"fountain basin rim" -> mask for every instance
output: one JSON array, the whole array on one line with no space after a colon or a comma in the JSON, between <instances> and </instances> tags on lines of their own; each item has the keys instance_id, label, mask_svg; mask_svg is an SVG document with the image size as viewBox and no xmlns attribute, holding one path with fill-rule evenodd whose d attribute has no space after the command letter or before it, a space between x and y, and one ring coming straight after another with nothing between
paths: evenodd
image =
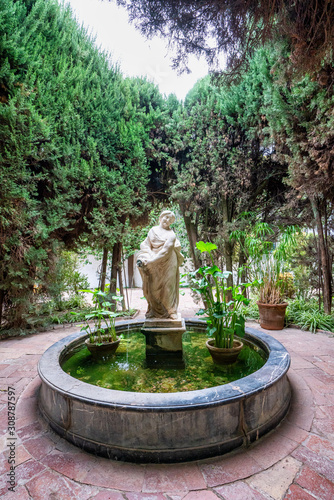
<instances>
[{"instance_id":1,"label":"fountain basin rim","mask_svg":"<svg viewBox=\"0 0 334 500\"><path fill-rule=\"evenodd\" d=\"M77 345L81 344L88 335L77 332L57 342L45 351L38 365L38 372L41 380L49 386L54 388L65 397L69 396L72 399L82 401L95 406L107 406L111 408L121 408L131 411L167 411L192 410L211 406L226 404L240 400L260 392L274 384L288 371L290 364L290 356L282 344L268 334L255 329L246 327L245 339L261 347L267 354L268 358L264 366L252 374L233 382L227 384L206 389L172 393L138 393L108 389L89 384L74 378L63 371L60 364L66 353ZM116 326L117 333L129 330L140 329L145 321L133 320L118 322ZM206 325L205 321L191 318L185 320L187 328L193 328L204 329Z\"/></svg>"}]
</instances>

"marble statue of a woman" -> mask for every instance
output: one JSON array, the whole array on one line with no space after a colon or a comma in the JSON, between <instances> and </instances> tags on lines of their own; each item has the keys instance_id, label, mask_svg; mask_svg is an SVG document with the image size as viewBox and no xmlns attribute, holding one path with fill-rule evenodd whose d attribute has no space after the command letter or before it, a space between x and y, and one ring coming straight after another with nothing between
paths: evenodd
<instances>
[{"instance_id":1,"label":"marble statue of a woman","mask_svg":"<svg viewBox=\"0 0 334 500\"><path fill-rule=\"evenodd\" d=\"M181 250L181 246L170 226L175 220L175 216L173 212L169 211L163 211L159 217L160 225L151 228L146 238L140 245L140 251L137 257L137 263L143 282L143 292L148 304L148 309L146 315L146 319L155 318L169 319L176 320L179 300L179 268L182 264L184 260Z\"/></svg>"}]
</instances>

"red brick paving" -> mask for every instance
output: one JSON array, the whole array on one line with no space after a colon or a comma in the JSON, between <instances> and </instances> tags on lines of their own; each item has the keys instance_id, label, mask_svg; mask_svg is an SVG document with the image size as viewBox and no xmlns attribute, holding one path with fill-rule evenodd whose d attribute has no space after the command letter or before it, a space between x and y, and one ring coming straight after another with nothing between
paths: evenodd
<instances>
[{"instance_id":1,"label":"red brick paving","mask_svg":"<svg viewBox=\"0 0 334 500\"><path fill-rule=\"evenodd\" d=\"M136 466L132 464L115 462L100 457L96 459L95 463L90 469L83 464L80 463L80 457L78 457L78 462L77 462L79 470L86 468L86 473L81 482L88 484L93 484L107 488L119 490L125 490L131 492L138 492L142 491L144 481L145 467L141 466ZM76 475L73 479L76 479Z\"/></svg>"},{"instance_id":2,"label":"red brick paving","mask_svg":"<svg viewBox=\"0 0 334 500\"><path fill-rule=\"evenodd\" d=\"M322 500L333 500L334 496L334 484L330 481L323 477L319 475L314 471L307 467L303 467L300 474L296 480L296 483L304 489L313 493L316 492L318 498Z\"/></svg>"},{"instance_id":3,"label":"red brick paving","mask_svg":"<svg viewBox=\"0 0 334 500\"><path fill-rule=\"evenodd\" d=\"M247 484L241 481L239 482L237 481L214 489L219 495L225 499L242 500L266 500L266 498L260 493L252 488Z\"/></svg>"},{"instance_id":4,"label":"red brick paving","mask_svg":"<svg viewBox=\"0 0 334 500\"><path fill-rule=\"evenodd\" d=\"M203 490L201 491L197 491L188 493L183 499L184 500L218 500L219 498L218 496L211 491L207 491Z\"/></svg>"},{"instance_id":5,"label":"red brick paving","mask_svg":"<svg viewBox=\"0 0 334 500\"><path fill-rule=\"evenodd\" d=\"M126 493L127 499L128 500L166 500L165 494L161 493Z\"/></svg>"},{"instance_id":6,"label":"red brick paving","mask_svg":"<svg viewBox=\"0 0 334 500\"><path fill-rule=\"evenodd\" d=\"M81 500L258 500L277 500L277 492L268 492L268 477L278 478L273 466L286 457L291 457L298 471L288 488L281 495L282 500L333 500L334 493L334 336L321 333L313 334L290 328L279 332L268 332L283 343L290 353L292 360L289 376L293 391L291 410L283 423L274 431L246 450L235 452L222 457L177 465L132 464L112 461L85 453L64 440L50 430L39 414L36 395L40 384L36 371L38 360L43 352L56 341L76 331L77 327L57 329L29 337L0 341L0 427L2 431L0 439L0 496L6 500L47 499L64 500L77 498ZM16 417L16 448L15 493L8 491L8 474L7 395L6 391L8 386L14 387L17 396ZM198 308L187 295L179 300L184 317L193 317ZM141 291L134 291L135 307L146 308L140 299ZM266 477L266 493L261 492L261 474L265 471ZM248 481L259 477L259 481ZM255 323L251 327L260 328Z\"/></svg>"},{"instance_id":7,"label":"red brick paving","mask_svg":"<svg viewBox=\"0 0 334 500\"><path fill-rule=\"evenodd\" d=\"M296 441L292 439L287 438L281 434L279 427L276 432L270 437L272 438L263 442L261 447L254 446L247 454L257 462L262 467L266 469L284 458L290 454L298 445Z\"/></svg>"},{"instance_id":8,"label":"red brick paving","mask_svg":"<svg viewBox=\"0 0 334 500\"><path fill-rule=\"evenodd\" d=\"M263 470L261 465L252 458L246 450L243 454L237 452L215 460L208 464L204 461L200 468L208 486L213 487L224 484L248 477Z\"/></svg>"},{"instance_id":9,"label":"red brick paving","mask_svg":"<svg viewBox=\"0 0 334 500\"><path fill-rule=\"evenodd\" d=\"M5 498L7 500L31 500L31 497L28 492L25 486L21 486L14 489L16 490L13 492L7 492L3 498Z\"/></svg>"},{"instance_id":10,"label":"red brick paving","mask_svg":"<svg viewBox=\"0 0 334 500\"><path fill-rule=\"evenodd\" d=\"M292 484L287 494L284 498L284 500L313 500L315 499L320 500L319 497L311 495L308 493L302 488L295 484Z\"/></svg>"},{"instance_id":11,"label":"red brick paving","mask_svg":"<svg viewBox=\"0 0 334 500\"><path fill-rule=\"evenodd\" d=\"M324 456L328 458L333 461L334 459L334 443L328 440L321 437L315 435L311 435L305 442L304 444L306 447L320 455Z\"/></svg>"},{"instance_id":12,"label":"red brick paving","mask_svg":"<svg viewBox=\"0 0 334 500\"><path fill-rule=\"evenodd\" d=\"M124 500L124 496L119 492L114 492L100 491L98 494L91 498L95 500Z\"/></svg>"},{"instance_id":13,"label":"red brick paving","mask_svg":"<svg viewBox=\"0 0 334 500\"><path fill-rule=\"evenodd\" d=\"M98 492L98 488L96 487L81 485L62 477L55 473L50 471L45 471L33 480L27 482L26 487L32 499L37 500L55 499L60 500L69 500L77 498L81 500L87 500L92 498L93 494Z\"/></svg>"},{"instance_id":14,"label":"red brick paving","mask_svg":"<svg viewBox=\"0 0 334 500\"><path fill-rule=\"evenodd\" d=\"M292 454L293 457L302 463L307 465L310 469L315 471L326 478L333 482L334 482L334 462L310 450L304 446L299 446Z\"/></svg>"}]
</instances>

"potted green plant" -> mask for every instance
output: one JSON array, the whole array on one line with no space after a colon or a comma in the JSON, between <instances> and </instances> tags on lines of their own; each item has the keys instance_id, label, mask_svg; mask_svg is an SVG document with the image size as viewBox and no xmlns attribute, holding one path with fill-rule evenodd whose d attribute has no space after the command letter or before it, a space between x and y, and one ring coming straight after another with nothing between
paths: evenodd
<instances>
[{"instance_id":1,"label":"potted green plant","mask_svg":"<svg viewBox=\"0 0 334 500\"><path fill-rule=\"evenodd\" d=\"M249 301L239 290L239 287L247 287L251 284L244 284L237 286L228 287L226 281L231 273L227 271L222 271L215 265L212 252L217 249L216 245L209 242L205 243L201 241L195 244L197 248L201 253L208 252L212 266L202 266L197 271L186 274L190 279L190 287L203 297L205 308L200 310L197 315L206 315L207 331L209 335L215 337L208 340L206 344L214 362L218 364L231 364L236 360L243 346L243 342L239 338L244 336L245 328L245 321L240 309L242 304L248 305Z\"/></svg>"},{"instance_id":2,"label":"potted green plant","mask_svg":"<svg viewBox=\"0 0 334 500\"><path fill-rule=\"evenodd\" d=\"M81 290L81 292L92 294L92 301L95 308L93 311L85 315L85 324L81 326L81 331L85 331L89 335L85 342L86 346L94 357L108 357L116 351L119 345L120 341L116 334L115 323L115 319L119 314L119 313L111 311L112 303L108 301L109 294L98 289L92 290ZM112 300L119 302L122 300L122 296L111 296ZM72 314L77 314L73 312Z\"/></svg>"}]
</instances>

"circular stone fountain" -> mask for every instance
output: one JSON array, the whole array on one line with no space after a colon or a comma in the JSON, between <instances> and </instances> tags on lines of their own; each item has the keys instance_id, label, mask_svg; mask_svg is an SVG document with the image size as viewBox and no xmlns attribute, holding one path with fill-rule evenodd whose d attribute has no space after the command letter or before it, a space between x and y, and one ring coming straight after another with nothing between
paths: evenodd
<instances>
[{"instance_id":1,"label":"circular stone fountain","mask_svg":"<svg viewBox=\"0 0 334 500\"><path fill-rule=\"evenodd\" d=\"M80 332L67 337L51 346L43 355L39 363L38 371L42 382L39 401L42 414L56 432L74 444L90 452L118 460L137 462L177 462L199 459L223 454L242 446L246 446L277 426L288 411L291 394L287 373L290 363L290 356L284 347L270 335L246 327L245 341L264 350L268 358L263 367L249 376L224 385L201 390L176 393L136 393L100 388L75 379L62 370L61 362L74 349L83 343L87 336ZM117 333L143 328L143 322L133 320L117 323ZM205 330L205 322L198 320L186 320L187 328Z\"/></svg>"}]
</instances>

